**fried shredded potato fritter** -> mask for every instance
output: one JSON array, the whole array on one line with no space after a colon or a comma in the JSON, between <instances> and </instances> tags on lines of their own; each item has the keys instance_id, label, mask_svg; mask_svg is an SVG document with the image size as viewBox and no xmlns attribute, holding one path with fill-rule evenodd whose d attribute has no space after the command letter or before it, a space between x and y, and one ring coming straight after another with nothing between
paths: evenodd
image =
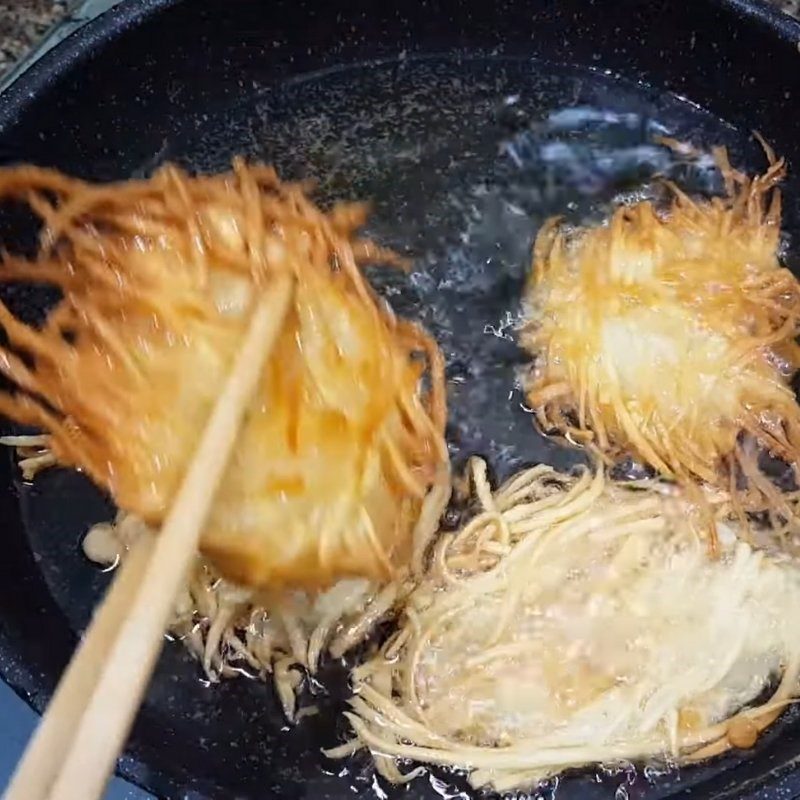
<instances>
[{"instance_id":1,"label":"fried shredded potato fritter","mask_svg":"<svg viewBox=\"0 0 800 800\"><path fill-rule=\"evenodd\" d=\"M602 469L569 475L542 464L520 473L493 492L482 460L471 460L476 513L458 532L441 535L424 577L407 599L396 630L380 652L365 659L352 672L353 694L347 714L355 737L328 754L341 757L364 746L372 753L377 769L391 781L407 781L418 772L401 773L408 760L468 770L470 785L502 793L528 789L568 768L652 759L686 763L752 745L800 693L800 637L793 619L800 610L800 572L795 561L770 555L742 541L724 504L712 506L720 537L719 557L708 554L706 511L673 484L652 480L635 485L609 481Z\"/></svg>"},{"instance_id":2,"label":"fried shredded potato fritter","mask_svg":"<svg viewBox=\"0 0 800 800\"><path fill-rule=\"evenodd\" d=\"M759 468L758 456L765 451L797 469L800 462L800 412L789 380L800 365L800 350L795 340L800 316L800 283L779 261L781 198L778 185L786 169L767 147L771 165L764 175L751 178L732 168L723 149L715 151L726 186L726 196L695 200L671 184L672 201L664 209L649 201L618 207L606 225L569 231L557 220L550 221L539 234L534 250L533 270L527 294L528 322L521 343L536 357L529 385L529 400L543 429L593 447L609 464L630 457L688 485L699 480L730 492L745 511L769 511L798 527L791 496L779 493Z\"/></svg>"},{"instance_id":3,"label":"fried shredded potato fritter","mask_svg":"<svg viewBox=\"0 0 800 800\"><path fill-rule=\"evenodd\" d=\"M49 450L60 464L80 468L113 495L119 506L156 527L167 511L242 339L255 294L278 273L290 273L295 279L294 301L245 422L202 540L202 550L230 580L249 585L325 587L344 575L388 581L425 548L415 530L424 499L433 485L448 485L443 364L437 345L416 324L396 318L374 295L358 266L366 261L400 264L394 255L354 235L367 214L363 205L338 205L327 213L310 202L301 186L281 182L273 169L236 160L230 174L195 178L169 165L147 180L97 186L32 166L0 171L0 198L24 201L42 221L38 252L31 259L6 254L0 265L0 281L47 284L63 293L40 328L26 323L0 303L0 321L9 343L0 350L0 369L19 389L0 393L0 411L21 423L37 426L49 433Z\"/></svg>"}]
</instances>

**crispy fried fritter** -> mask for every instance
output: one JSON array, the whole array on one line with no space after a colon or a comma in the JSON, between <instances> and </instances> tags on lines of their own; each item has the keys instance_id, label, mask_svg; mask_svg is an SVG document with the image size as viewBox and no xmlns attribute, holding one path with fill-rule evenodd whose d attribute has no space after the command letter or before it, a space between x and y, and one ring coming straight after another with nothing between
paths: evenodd
<instances>
[{"instance_id":1,"label":"crispy fried fritter","mask_svg":"<svg viewBox=\"0 0 800 800\"><path fill-rule=\"evenodd\" d=\"M397 319L372 293L357 264L369 260L393 261L393 256L354 236L366 213L363 206L341 205L326 213L315 206L299 186L281 183L272 169L236 161L231 174L192 178L174 167L165 167L148 180L96 186L29 166L0 172L0 196L25 200L43 221L39 250L34 259L6 256L0 266L0 282L35 282L57 286L64 294L39 330L22 322L0 304L0 320L10 344L0 351L0 368L20 389L0 396L0 411L21 422L42 427L51 435L51 449L60 463L83 469L125 509L157 525L167 511L244 334L254 294L277 273L291 272L296 284L293 307L265 370L201 544L228 577L250 585L326 585L344 574L386 579L411 553L414 526L429 487L445 473L443 367L437 346L415 325Z\"/></svg>"},{"instance_id":2,"label":"crispy fried fritter","mask_svg":"<svg viewBox=\"0 0 800 800\"><path fill-rule=\"evenodd\" d=\"M756 453L765 450L795 466L800 460L800 411L788 382L800 364L800 351L795 341L800 315L800 284L778 261L782 198L776 186L784 175L784 162L773 159L766 175L750 178L731 168L724 150L716 151L727 189L725 197L694 200L672 185L672 202L664 209L648 201L619 207L606 225L569 232L555 219L542 230L535 246L533 273L527 296L530 317L522 342L536 358L528 395L542 427L592 446L612 462L631 455L664 475L687 481L702 480L733 491L750 511L771 507L792 514L786 503L759 471Z\"/></svg>"}]
</instances>

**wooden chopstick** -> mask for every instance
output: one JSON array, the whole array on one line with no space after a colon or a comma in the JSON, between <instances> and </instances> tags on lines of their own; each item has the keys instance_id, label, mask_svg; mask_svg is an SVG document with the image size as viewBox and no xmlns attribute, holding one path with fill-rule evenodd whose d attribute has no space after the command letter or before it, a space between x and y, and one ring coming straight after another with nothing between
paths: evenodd
<instances>
[{"instance_id":1,"label":"wooden chopstick","mask_svg":"<svg viewBox=\"0 0 800 800\"><path fill-rule=\"evenodd\" d=\"M99 677L103 663L106 659L119 628L120 623L130 605L141 582L141 578L152 550L153 538L146 535L137 541L125 559L103 601L95 613L90 627L60 680L56 691L48 706L46 714L33 735L4 795L5 800L39 800L46 797L55 775L68 752L73 735L84 709L86 701Z\"/></svg>"},{"instance_id":2,"label":"wooden chopstick","mask_svg":"<svg viewBox=\"0 0 800 800\"><path fill-rule=\"evenodd\" d=\"M278 336L293 293L293 279L280 276L264 292L252 316L246 338L161 531L151 544L135 548L94 618L85 637L4 796L5 800L91 800L99 798L125 741L158 656L177 594L186 578L218 486L234 446L240 424L266 360Z\"/></svg>"}]
</instances>

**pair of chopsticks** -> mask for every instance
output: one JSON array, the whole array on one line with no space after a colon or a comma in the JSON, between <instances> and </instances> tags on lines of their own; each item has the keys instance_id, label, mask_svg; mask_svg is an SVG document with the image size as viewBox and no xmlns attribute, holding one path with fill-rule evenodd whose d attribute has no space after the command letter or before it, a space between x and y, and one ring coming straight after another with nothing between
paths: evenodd
<instances>
[{"instance_id":1,"label":"pair of chopsticks","mask_svg":"<svg viewBox=\"0 0 800 800\"><path fill-rule=\"evenodd\" d=\"M71 661L44 716L14 774L3 800L95 800L100 797L126 740L162 646L174 604L196 554L200 536L237 437L248 404L254 394L260 374L281 329L293 292L293 278L280 276L262 292L252 315L246 337L159 535L140 539L130 551Z\"/></svg>"}]
</instances>

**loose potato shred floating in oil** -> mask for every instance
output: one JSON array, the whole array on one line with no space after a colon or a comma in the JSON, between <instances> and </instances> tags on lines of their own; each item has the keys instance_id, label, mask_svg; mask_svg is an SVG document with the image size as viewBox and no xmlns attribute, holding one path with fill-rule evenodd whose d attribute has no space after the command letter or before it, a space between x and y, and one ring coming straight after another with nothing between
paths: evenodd
<instances>
[{"instance_id":1,"label":"loose potato shred floating in oil","mask_svg":"<svg viewBox=\"0 0 800 800\"><path fill-rule=\"evenodd\" d=\"M295 275L294 301L250 408L202 540L202 549L227 577L244 584L323 586L346 574L387 580L411 556L414 524L430 487L445 479L443 360L434 342L414 324L396 319L374 296L358 266L365 261L395 261L392 255L354 236L366 213L362 206L340 205L324 213L305 196L301 186L282 183L271 168L236 160L231 174L193 178L170 165L148 180L96 186L49 171L26 166L0 172L0 196L25 201L42 220L39 249L34 259L6 255L0 268L0 282L36 282L58 287L64 295L39 329L25 324L0 303L0 321L10 343L0 351L0 368L19 390L0 394L0 412L20 422L44 428L58 462L83 469L125 509L158 526L168 508L245 331L249 309L258 287L281 273Z\"/></svg>"}]
</instances>

